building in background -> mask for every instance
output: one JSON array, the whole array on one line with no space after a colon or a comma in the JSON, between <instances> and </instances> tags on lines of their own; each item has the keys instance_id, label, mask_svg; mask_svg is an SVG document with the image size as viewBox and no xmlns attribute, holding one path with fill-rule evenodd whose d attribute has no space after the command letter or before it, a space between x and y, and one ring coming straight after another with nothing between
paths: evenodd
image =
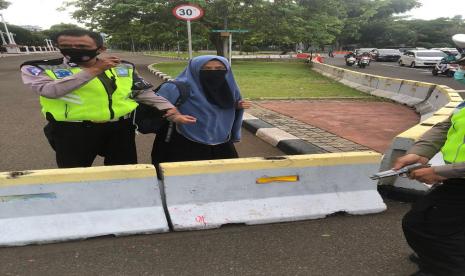
<instances>
[{"instance_id":1,"label":"building in background","mask_svg":"<svg viewBox=\"0 0 465 276\"><path fill-rule=\"evenodd\" d=\"M28 30L32 32L38 32L43 30L40 26L34 25L23 25L19 26L21 27Z\"/></svg>"}]
</instances>

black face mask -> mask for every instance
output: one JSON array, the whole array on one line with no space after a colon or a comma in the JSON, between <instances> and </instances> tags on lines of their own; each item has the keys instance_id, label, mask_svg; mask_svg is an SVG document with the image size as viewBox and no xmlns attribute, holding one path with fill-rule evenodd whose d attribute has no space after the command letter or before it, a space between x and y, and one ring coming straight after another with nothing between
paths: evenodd
<instances>
[{"instance_id":1,"label":"black face mask","mask_svg":"<svg viewBox=\"0 0 465 276\"><path fill-rule=\"evenodd\" d=\"M88 61L99 55L98 51L100 48L95 49L91 50L82 49L70 48L62 48L64 49L60 49L60 51L70 62L77 63L87 62Z\"/></svg>"},{"instance_id":2,"label":"black face mask","mask_svg":"<svg viewBox=\"0 0 465 276\"><path fill-rule=\"evenodd\" d=\"M218 106L224 109L231 108L234 106L234 101L232 93L226 80L226 70L201 70L199 75L201 84L206 97L209 102Z\"/></svg>"}]
</instances>

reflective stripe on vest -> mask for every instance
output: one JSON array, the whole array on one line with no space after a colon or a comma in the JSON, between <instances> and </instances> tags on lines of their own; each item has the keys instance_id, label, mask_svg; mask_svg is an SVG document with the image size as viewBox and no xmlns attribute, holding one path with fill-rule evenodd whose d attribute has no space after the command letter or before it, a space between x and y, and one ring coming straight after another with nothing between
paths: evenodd
<instances>
[{"instance_id":1,"label":"reflective stripe on vest","mask_svg":"<svg viewBox=\"0 0 465 276\"><path fill-rule=\"evenodd\" d=\"M448 130L447 139L444 145L441 150L445 163L452 163L465 162L465 102L462 102L456 109L451 119L451 126Z\"/></svg>"},{"instance_id":2,"label":"reflective stripe on vest","mask_svg":"<svg viewBox=\"0 0 465 276\"><path fill-rule=\"evenodd\" d=\"M133 67L127 64L122 64L118 67L110 69L105 72L109 79L114 78L116 83L116 89L112 94L107 92L106 88L97 77L93 78L89 82L60 98L54 99L45 98L41 96L40 101L42 108L42 112L45 116L47 112L52 114L55 120L60 121L78 121L85 120L104 121L123 116L131 112L137 107L137 103L133 100L129 98L132 90L133 81L132 77ZM74 75L82 70L77 67L73 67L63 64L55 66L41 66L49 77L56 80L58 78L53 70L60 69L68 70ZM126 71L128 74L118 74L122 71Z\"/></svg>"}]
</instances>

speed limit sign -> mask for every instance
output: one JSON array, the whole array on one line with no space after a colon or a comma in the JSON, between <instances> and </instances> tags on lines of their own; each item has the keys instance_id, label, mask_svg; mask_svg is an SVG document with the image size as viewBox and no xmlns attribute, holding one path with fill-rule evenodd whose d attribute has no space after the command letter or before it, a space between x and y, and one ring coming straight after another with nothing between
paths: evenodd
<instances>
[{"instance_id":1,"label":"speed limit sign","mask_svg":"<svg viewBox=\"0 0 465 276\"><path fill-rule=\"evenodd\" d=\"M202 8L196 5L190 4L185 4L177 6L172 10L173 15L179 19L187 21L191 21L194 20L199 19L203 16L204 12Z\"/></svg>"}]
</instances>

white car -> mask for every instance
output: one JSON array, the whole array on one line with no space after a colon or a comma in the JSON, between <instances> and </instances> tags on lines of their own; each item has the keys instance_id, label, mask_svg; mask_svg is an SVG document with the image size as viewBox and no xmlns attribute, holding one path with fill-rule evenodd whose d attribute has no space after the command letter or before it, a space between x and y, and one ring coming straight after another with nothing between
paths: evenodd
<instances>
[{"instance_id":1,"label":"white car","mask_svg":"<svg viewBox=\"0 0 465 276\"><path fill-rule=\"evenodd\" d=\"M419 66L426 66L430 67L434 66L439 62L445 57L448 56L444 52L437 50L409 50L404 53L401 57L398 62L401 66L407 65L413 68Z\"/></svg>"}]
</instances>

